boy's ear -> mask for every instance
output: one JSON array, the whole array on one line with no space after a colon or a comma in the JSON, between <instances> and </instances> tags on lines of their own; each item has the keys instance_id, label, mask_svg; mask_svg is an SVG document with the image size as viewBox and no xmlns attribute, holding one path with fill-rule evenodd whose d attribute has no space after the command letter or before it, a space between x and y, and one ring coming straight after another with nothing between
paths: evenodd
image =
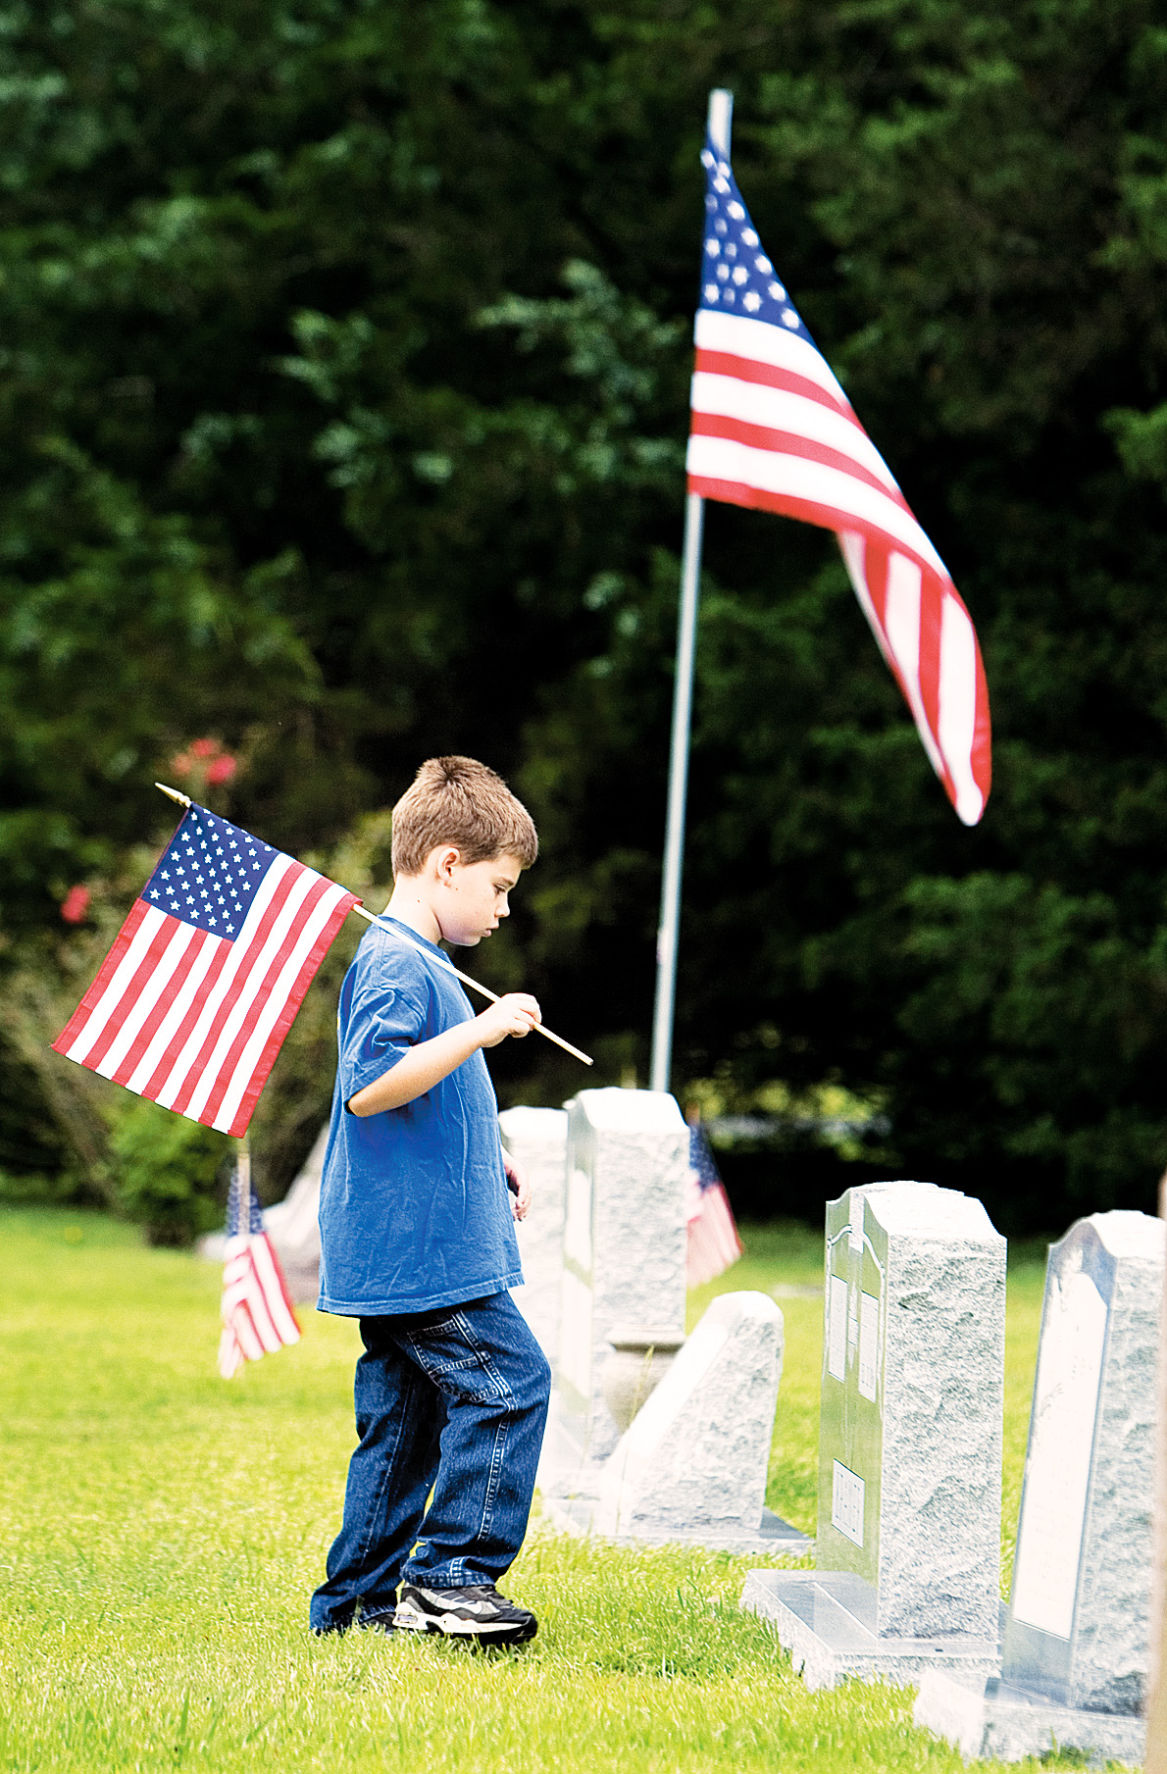
<instances>
[{"instance_id":1,"label":"boy's ear","mask_svg":"<svg viewBox=\"0 0 1167 1774\"><path fill-rule=\"evenodd\" d=\"M452 877L453 871L461 862L460 850L455 845L446 845L435 848L430 857L430 863L439 881L448 883Z\"/></svg>"}]
</instances>

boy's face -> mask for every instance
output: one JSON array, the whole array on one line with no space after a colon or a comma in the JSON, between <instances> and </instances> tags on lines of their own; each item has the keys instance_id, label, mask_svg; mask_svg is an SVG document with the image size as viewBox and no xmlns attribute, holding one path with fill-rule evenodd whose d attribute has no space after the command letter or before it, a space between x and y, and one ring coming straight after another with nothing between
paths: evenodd
<instances>
[{"instance_id":1,"label":"boy's face","mask_svg":"<svg viewBox=\"0 0 1167 1774\"><path fill-rule=\"evenodd\" d=\"M459 860L450 862L443 874L444 891L435 907L443 939L459 946L471 947L490 934L509 913L508 894L518 882L523 866L517 857L505 854L487 860L468 864Z\"/></svg>"}]
</instances>

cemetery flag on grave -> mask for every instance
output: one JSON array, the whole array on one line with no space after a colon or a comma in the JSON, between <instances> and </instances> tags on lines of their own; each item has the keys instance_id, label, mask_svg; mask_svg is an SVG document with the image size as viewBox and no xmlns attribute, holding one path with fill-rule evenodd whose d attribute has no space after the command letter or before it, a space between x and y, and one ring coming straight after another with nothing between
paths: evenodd
<instances>
[{"instance_id":1,"label":"cemetery flag on grave","mask_svg":"<svg viewBox=\"0 0 1167 1774\"><path fill-rule=\"evenodd\" d=\"M986 679L974 626L952 580L799 316L763 249L738 191L729 162L709 141L702 156L707 175L706 222L687 461L689 491L702 497L780 513L835 531L852 585L883 653L910 707L926 752L961 821L972 826L984 812L990 786L990 717Z\"/></svg>"},{"instance_id":2,"label":"cemetery flag on grave","mask_svg":"<svg viewBox=\"0 0 1167 1774\"><path fill-rule=\"evenodd\" d=\"M312 978L349 911L360 902L355 895L198 805L191 805L79 1007L53 1045L54 1050L175 1112L238 1137L245 1132L265 1081Z\"/></svg>"},{"instance_id":3,"label":"cemetery flag on grave","mask_svg":"<svg viewBox=\"0 0 1167 1774\"><path fill-rule=\"evenodd\" d=\"M242 1150L234 1171L229 1195L221 1312L223 1323L219 1352L219 1370L224 1378L230 1378L245 1360L259 1360L264 1354L299 1341L301 1334L276 1253L263 1227L262 1213L251 1185L247 1149Z\"/></svg>"},{"instance_id":4,"label":"cemetery flag on grave","mask_svg":"<svg viewBox=\"0 0 1167 1774\"><path fill-rule=\"evenodd\" d=\"M686 1280L689 1287L699 1286L723 1273L742 1255L742 1248L729 1199L714 1159L707 1135L699 1122L691 1122L689 1163L686 1186L686 1213L687 1231Z\"/></svg>"}]
</instances>

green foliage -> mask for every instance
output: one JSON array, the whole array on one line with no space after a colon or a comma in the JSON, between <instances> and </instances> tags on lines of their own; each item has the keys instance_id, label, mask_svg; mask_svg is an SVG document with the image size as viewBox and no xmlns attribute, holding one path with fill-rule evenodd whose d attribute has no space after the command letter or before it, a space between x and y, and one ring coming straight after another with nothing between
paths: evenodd
<instances>
[{"instance_id":1,"label":"green foliage","mask_svg":"<svg viewBox=\"0 0 1167 1774\"><path fill-rule=\"evenodd\" d=\"M221 1224L224 1173L231 1161L234 1143L224 1135L137 1097L118 1117L109 1142L114 1171L116 1201L127 1218L143 1225L149 1244L183 1246Z\"/></svg>"},{"instance_id":2,"label":"green foliage","mask_svg":"<svg viewBox=\"0 0 1167 1774\"><path fill-rule=\"evenodd\" d=\"M859 1163L973 1187L1013 1223L1058 1228L1078 1206L1149 1204L1167 1149L1159 1076L1167 857L1167 618L1164 614L1167 340L1160 290L1167 251L1167 39L1148 0L861 0L844 8L727 0L716 8L535 0L232 0L209 10L191 0L0 0L0 72L8 125L0 151L0 698L0 916L27 1032L37 989L54 991L56 910L71 886L112 882L155 819L150 781L197 735L215 735L241 764L230 813L283 849L327 855L437 750L482 755L514 779L541 824L544 854L483 977L538 990L554 1023L599 1057L598 1082L646 1076L663 828L689 349L702 206L698 152L709 87L735 90L735 169L764 241L971 607L985 652L996 730L996 786L982 827L967 833L949 812L824 534L725 506L708 509L676 1045L676 1085L710 1078L742 1105L838 1089L879 1107ZM6 1026L0 1161L13 1168L70 1167L46 1072ZM272 1188L287 1177L327 1096L326 1010L309 994L307 1031L265 1116ZM580 1084L577 1068L528 1043L495 1059L502 1097L559 1102ZM787 1127L791 1185L812 1215L827 1182Z\"/></svg>"}]
</instances>

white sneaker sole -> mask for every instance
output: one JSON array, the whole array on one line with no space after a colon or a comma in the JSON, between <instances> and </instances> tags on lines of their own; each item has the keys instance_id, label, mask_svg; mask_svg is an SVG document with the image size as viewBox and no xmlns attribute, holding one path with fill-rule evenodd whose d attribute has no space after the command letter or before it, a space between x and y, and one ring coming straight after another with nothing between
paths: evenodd
<instances>
[{"instance_id":1,"label":"white sneaker sole","mask_svg":"<svg viewBox=\"0 0 1167 1774\"><path fill-rule=\"evenodd\" d=\"M439 1615L425 1614L412 1608L399 1606L395 1615L395 1626L401 1630L426 1633L440 1633L446 1636L485 1637L509 1637L523 1639L534 1636L535 1629L534 1623L529 1630L525 1623L474 1621L450 1612Z\"/></svg>"}]
</instances>

